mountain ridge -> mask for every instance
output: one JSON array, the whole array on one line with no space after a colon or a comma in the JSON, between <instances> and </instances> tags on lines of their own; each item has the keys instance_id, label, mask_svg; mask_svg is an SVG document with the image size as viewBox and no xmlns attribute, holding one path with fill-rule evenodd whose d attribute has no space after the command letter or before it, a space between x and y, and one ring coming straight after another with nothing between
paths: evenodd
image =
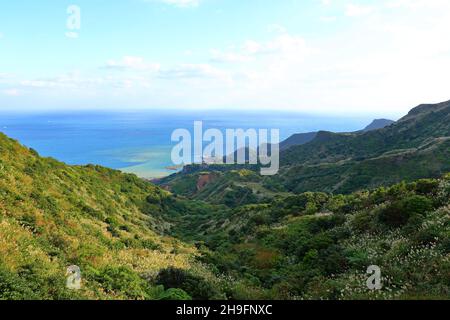
<instances>
[{"instance_id":1,"label":"mountain ridge","mask_svg":"<svg viewBox=\"0 0 450 320\"><path fill-rule=\"evenodd\" d=\"M367 126L362 130L365 131L365 132L375 130L381 129L393 124L395 121L387 119L376 119L372 121L372 123Z\"/></svg>"},{"instance_id":2,"label":"mountain ridge","mask_svg":"<svg viewBox=\"0 0 450 320\"><path fill-rule=\"evenodd\" d=\"M342 143L350 143L361 136L390 138L391 149L380 153L365 150L373 157L365 159L344 158L336 162L318 161L285 168L279 177L263 178L250 166L233 167L215 166L219 169L210 173L211 166L187 169L170 193L133 175L94 165L70 166L53 159L40 157L35 151L0 133L0 299L156 299L160 300L253 299L426 299L448 297L449 225L450 174L443 175L438 179L426 179L345 194L314 192L316 182L333 186L327 179L336 179L333 191L342 190L347 182L365 178L368 163L372 166L372 179L385 177L389 168L387 160L394 162L396 179L413 178L402 172L427 175L423 168L434 167L435 171L444 170L442 163L448 159L450 137L442 134L447 133L446 116L438 111L426 117L408 119L402 124L373 133L339 134L320 132L319 137L328 150L335 148L343 155L352 155L340 149ZM386 280L381 291L362 290L367 279L366 267L375 264L381 266ZM66 288L67 267L74 265L81 269L82 287L76 291ZM309 182L302 187L309 192L294 190L300 184L292 179ZM344 169L353 174L337 176L336 168ZM431 123L437 132L426 137ZM315 141L300 148L310 148L321 144ZM392 136L391 130L402 133L400 139ZM183 196L184 188L194 188L193 192ZM294 188L287 190L290 181L295 183ZM411 145L405 146L405 137L410 139ZM301 170L310 170L306 176Z\"/></svg>"},{"instance_id":3,"label":"mountain ridge","mask_svg":"<svg viewBox=\"0 0 450 320\"><path fill-rule=\"evenodd\" d=\"M299 133L291 135L290 137L280 143L280 151L286 150L294 146L302 145L310 142L314 140L317 136L320 131L314 131L316 132ZM364 132L381 129L394 123L396 121L385 119L375 119L368 125L363 129L355 132L365 131Z\"/></svg>"},{"instance_id":4,"label":"mountain ridge","mask_svg":"<svg viewBox=\"0 0 450 320\"><path fill-rule=\"evenodd\" d=\"M270 194L269 189L296 193L308 191L317 191L347 193L363 188L392 184L405 179L409 181L429 177L438 177L450 169L450 165L447 160L450 156L450 143L447 138L450 134L450 102L445 102L435 105L419 105L398 121L384 128L368 131L361 131L350 133L338 133L319 131L313 140L302 145L292 146L281 151L280 156L281 163L279 175L263 178L251 175L252 179L267 187L261 193ZM231 193L249 194L240 189L244 184L256 193L261 192L260 188L255 189L252 181L240 181L246 178L239 177L239 182L233 182L233 175L226 173L231 170L249 169L257 171L257 166L206 166L188 166L184 171L161 180L161 184L169 188L174 187L183 194L196 197L196 191L184 193L177 185L183 185L183 175L195 180L194 176L201 172L219 172L224 175L198 194L201 200L206 193L222 195L214 201L220 204L228 189ZM209 188L219 188L215 192ZM432 167L426 162L433 163Z\"/></svg>"}]
</instances>

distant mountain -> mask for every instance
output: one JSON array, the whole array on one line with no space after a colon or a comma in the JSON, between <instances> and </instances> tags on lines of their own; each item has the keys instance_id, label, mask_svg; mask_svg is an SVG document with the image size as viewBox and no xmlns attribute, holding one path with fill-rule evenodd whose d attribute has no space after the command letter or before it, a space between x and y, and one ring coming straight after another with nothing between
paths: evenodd
<instances>
[{"instance_id":1,"label":"distant mountain","mask_svg":"<svg viewBox=\"0 0 450 320\"><path fill-rule=\"evenodd\" d=\"M272 177L261 177L257 166L210 165L188 166L180 173L160 181L173 192L168 192L133 175L98 166L70 166L50 158L42 158L37 153L0 133L0 300L69 299L245 300L290 299L444 299L448 297L448 261L449 247L448 220L450 192L450 168L450 102L434 105L420 106L396 123L386 128L367 132L345 133L318 132L313 141L283 151L280 174ZM361 290L361 279L365 280L365 268L375 262L367 252L376 254L385 275L396 275L383 283L382 291ZM74 265L82 271L81 291L67 288ZM424 179L407 184L402 181L442 175L441 179ZM350 192L377 185L384 187L363 192ZM384 186L397 181L402 183L388 187Z\"/></svg>"},{"instance_id":2,"label":"distant mountain","mask_svg":"<svg viewBox=\"0 0 450 320\"><path fill-rule=\"evenodd\" d=\"M301 133L292 135L292 136L280 143L280 150L286 150L293 146L302 145L310 142L316 138L317 134L317 132L310 132L308 133Z\"/></svg>"},{"instance_id":3,"label":"distant mountain","mask_svg":"<svg viewBox=\"0 0 450 320\"><path fill-rule=\"evenodd\" d=\"M450 193L450 168L450 102L434 105L418 106L398 122L382 129L347 133L318 132L313 140L308 143L291 147L281 152L282 166L278 175L270 177L260 177L257 167L232 165L191 166L182 173L165 179L165 183L175 194L189 197L199 203L217 205L207 210L198 210L174 219L174 230L186 240L199 242L210 249L202 261L211 262L221 271L239 277L251 278L258 286L268 289L276 298L317 299L347 299L342 297L349 294L353 299L368 299L372 293L379 296L380 291L361 290L366 268L373 263L374 256L366 253L376 252L376 260L383 264L383 273L395 275L391 283L382 285L386 295L381 299L446 299L449 291L448 257L450 249L448 220ZM421 179L439 176L443 179Z\"/></svg>"},{"instance_id":4,"label":"distant mountain","mask_svg":"<svg viewBox=\"0 0 450 320\"><path fill-rule=\"evenodd\" d=\"M297 192L311 190L337 192L349 192L364 188L394 183L403 180L412 180L427 177L436 177L450 170L450 116L450 101L433 105L422 105L414 109L406 116L395 123L383 129L349 134L340 134L325 132L319 132L315 140L305 145L291 148L281 154L282 167L284 168L280 174L282 182L288 189Z\"/></svg>"},{"instance_id":5,"label":"distant mountain","mask_svg":"<svg viewBox=\"0 0 450 320\"><path fill-rule=\"evenodd\" d=\"M222 204L227 199L236 199L237 203L242 203L239 196L244 194L248 203L249 189L259 199L272 196L273 191L301 193L308 191L317 191L337 193L348 193L362 189L388 185L404 180L409 181L429 177L438 177L450 170L450 101L437 104L419 105L400 120L382 129L348 133L318 132L312 140L307 143L283 148L280 155L281 164L279 174L271 177L262 177L252 174L237 175L228 173L243 168L258 171L258 166L193 166L179 174L164 179L162 184L191 197ZM211 171L220 172L220 176L215 178L214 182L202 188L201 192L182 192L189 185L185 183L187 178L196 180L199 173L204 174ZM307 141L312 135L289 139L289 144Z\"/></svg>"},{"instance_id":6,"label":"distant mountain","mask_svg":"<svg viewBox=\"0 0 450 320\"><path fill-rule=\"evenodd\" d=\"M418 147L425 142L433 138L450 137L450 101L433 105L421 105L411 110L407 115L391 126L381 129L367 132L343 133L319 132L315 139L307 145L291 148L282 154L282 158L287 166L300 163L329 163L354 158L378 156L385 152L402 149L409 149L413 147Z\"/></svg>"},{"instance_id":7,"label":"distant mountain","mask_svg":"<svg viewBox=\"0 0 450 320\"><path fill-rule=\"evenodd\" d=\"M375 119L373 122L364 129L362 130L365 132L381 129L391 125L396 122L395 121L386 119Z\"/></svg>"},{"instance_id":8,"label":"distant mountain","mask_svg":"<svg viewBox=\"0 0 450 320\"><path fill-rule=\"evenodd\" d=\"M318 132L309 132L307 133L303 133L295 134L291 136L287 139L280 143L280 150L283 151L295 146L303 145L312 141L317 137ZM391 120L385 119L375 119L374 121L361 131L366 132L381 129L393 124L396 122Z\"/></svg>"},{"instance_id":9,"label":"distant mountain","mask_svg":"<svg viewBox=\"0 0 450 320\"><path fill-rule=\"evenodd\" d=\"M285 151L292 147L306 144L316 139L318 135L318 132L310 132L306 133L301 133L295 134L283 141L279 145L281 151ZM381 129L386 127L396 122L391 120L385 119L376 119L364 129L361 131L366 132ZM249 152L256 153L256 151L245 148L244 152L245 152L246 159L249 159ZM236 159L238 151L234 151L234 156ZM361 132L360 130L356 132Z\"/></svg>"}]
</instances>

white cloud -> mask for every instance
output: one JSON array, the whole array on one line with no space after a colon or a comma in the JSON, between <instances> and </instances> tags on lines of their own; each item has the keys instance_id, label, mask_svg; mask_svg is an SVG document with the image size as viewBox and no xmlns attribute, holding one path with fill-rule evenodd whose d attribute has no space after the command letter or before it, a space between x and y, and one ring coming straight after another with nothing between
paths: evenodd
<instances>
[{"instance_id":1,"label":"white cloud","mask_svg":"<svg viewBox=\"0 0 450 320\"><path fill-rule=\"evenodd\" d=\"M310 49L306 45L304 38L298 36L294 36L287 34L283 34L270 41L264 42L259 42L251 40L246 41L243 46L243 50L244 54L253 55L283 53L287 54L291 53L303 55Z\"/></svg>"},{"instance_id":2,"label":"white cloud","mask_svg":"<svg viewBox=\"0 0 450 320\"><path fill-rule=\"evenodd\" d=\"M390 0L385 4L389 8L403 8L414 9L435 8L441 9L446 8L450 8L450 2L447 0Z\"/></svg>"},{"instance_id":3,"label":"white cloud","mask_svg":"<svg viewBox=\"0 0 450 320\"><path fill-rule=\"evenodd\" d=\"M307 44L305 40L301 37L292 35L286 33L278 36L269 41L261 42L250 40L246 41L241 45L235 45L227 51L211 50L211 61L216 62L234 64L228 68L232 70L231 75L234 81L239 81L239 85L245 85L245 81L255 81L255 85L263 85L272 81L287 79L293 67L303 63L309 57L316 53L316 49ZM271 73L269 76L266 74Z\"/></svg>"},{"instance_id":4,"label":"white cloud","mask_svg":"<svg viewBox=\"0 0 450 320\"><path fill-rule=\"evenodd\" d=\"M313 50L307 46L305 40L301 37L291 35L287 33L283 33L269 41L261 42L262 41L247 40L241 45L234 45L223 51L216 49L210 51L212 62L244 63L253 62L259 59L270 58L279 58L281 55L285 59L290 56L301 60L306 55L312 53Z\"/></svg>"},{"instance_id":5,"label":"white cloud","mask_svg":"<svg viewBox=\"0 0 450 320\"><path fill-rule=\"evenodd\" d=\"M36 89L75 89L86 88L90 86L96 86L100 85L105 81L99 77L95 77L83 76L78 73L69 73L56 77L42 78L38 79L24 80L20 82L21 86Z\"/></svg>"},{"instance_id":6,"label":"white cloud","mask_svg":"<svg viewBox=\"0 0 450 320\"><path fill-rule=\"evenodd\" d=\"M20 96L21 94L21 93L18 89L14 88L10 88L12 89L6 89L2 91L3 94L9 96Z\"/></svg>"},{"instance_id":7,"label":"white cloud","mask_svg":"<svg viewBox=\"0 0 450 320\"><path fill-rule=\"evenodd\" d=\"M79 72L72 72L55 77L36 79L29 79L20 81L20 85L25 88L36 90L48 90L59 89L69 91L101 90L105 89L106 90L113 88L129 89L132 88L147 88L152 85L150 83L150 78L145 75L113 75L94 76L87 74L83 74Z\"/></svg>"},{"instance_id":8,"label":"white cloud","mask_svg":"<svg viewBox=\"0 0 450 320\"><path fill-rule=\"evenodd\" d=\"M211 50L211 60L212 62L225 63L237 63L248 62L254 60L250 56L243 54L231 52L223 52L219 50L215 49Z\"/></svg>"},{"instance_id":9,"label":"white cloud","mask_svg":"<svg viewBox=\"0 0 450 320\"><path fill-rule=\"evenodd\" d=\"M329 32L308 37L287 31L283 28L272 27L273 33L261 32L266 38L232 44L214 45L215 49L202 52L200 48L195 47L195 54L191 51L180 51L179 59L161 64L147 61L144 57L125 56L108 61L97 73L76 73L59 76L18 81L0 77L0 93L9 88L16 88L21 92L54 95L61 93L85 97L96 95L119 107L125 103L131 106L218 108L233 106L237 108L253 108L290 109L321 112L373 112L388 117L392 111L403 113L416 104L450 99L447 79L450 72L450 42L445 40L450 38L450 1L430 0L381 0L370 7L346 5L357 2L329 2L333 9L342 10L342 16L332 11L333 22L335 15L340 20L350 20L350 27L338 25L335 31L330 28ZM317 19L332 12L318 12ZM361 19L346 18L345 13L351 17L365 17ZM121 69L125 72L112 72Z\"/></svg>"},{"instance_id":10,"label":"white cloud","mask_svg":"<svg viewBox=\"0 0 450 320\"><path fill-rule=\"evenodd\" d=\"M112 60L107 61L106 68L124 70L128 70L151 71L157 71L161 68L159 64L151 63L146 62L144 58L140 57L130 56L124 56L120 61Z\"/></svg>"},{"instance_id":11,"label":"white cloud","mask_svg":"<svg viewBox=\"0 0 450 320\"><path fill-rule=\"evenodd\" d=\"M166 69L161 69L158 75L159 78L168 79L193 79L197 78L204 79L217 79L230 80L230 76L229 73L214 67L208 64L180 64L174 67Z\"/></svg>"},{"instance_id":12,"label":"white cloud","mask_svg":"<svg viewBox=\"0 0 450 320\"><path fill-rule=\"evenodd\" d=\"M332 2L331 0L320 0L321 4L324 6L330 6Z\"/></svg>"},{"instance_id":13,"label":"white cloud","mask_svg":"<svg viewBox=\"0 0 450 320\"><path fill-rule=\"evenodd\" d=\"M348 4L346 7L346 11L345 12L346 16L352 17L356 17L365 16L370 14L374 12L374 7L369 6L365 6L352 4Z\"/></svg>"},{"instance_id":14,"label":"white cloud","mask_svg":"<svg viewBox=\"0 0 450 320\"><path fill-rule=\"evenodd\" d=\"M346 14L353 17L370 15L370 19L358 19L353 21L352 27L326 37L316 37L308 39L292 34L283 34L265 42L250 40L241 45L235 45L233 50L219 51L223 57L225 51L235 60L251 59L241 64L236 64L231 67L239 69L233 75L235 86L232 91L224 89L221 104L226 105L237 105L252 108L280 108L335 112L374 112L387 116L395 112L399 116L418 103L444 101L450 98L448 91L446 78L450 72L450 42L443 40L450 38L450 1L428 0L431 2L417 1L398 1L396 7L392 7L392 1L384 1L373 7L349 6ZM395 10L399 12L385 12Z\"/></svg>"},{"instance_id":15,"label":"white cloud","mask_svg":"<svg viewBox=\"0 0 450 320\"><path fill-rule=\"evenodd\" d=\"M323 16L319 18L320 21L325 23L329 23L334 22L338 19L337 18L336 16Z\"/></svg>"}]
</instances>

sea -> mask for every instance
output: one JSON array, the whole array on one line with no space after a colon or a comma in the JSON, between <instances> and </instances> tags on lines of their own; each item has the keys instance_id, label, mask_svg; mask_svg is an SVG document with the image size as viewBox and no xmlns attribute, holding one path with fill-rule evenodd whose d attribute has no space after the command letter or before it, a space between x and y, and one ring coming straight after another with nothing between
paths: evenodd
<instances>
[{"instance_id":1,"label":"sea","mask_svg":"<svg viewBox=\"0 0 450 320\"><path fill-rule=\"evenodd\" d=\"M284 111L271 111L189 110L148 110L146 111L120 111L109 112L105 111L25 112L0 112L0 131L17 140L21 143L38 151L40 155L57 159L71 165L96 164L132 173L147 179L160 178L174 173L171 152L176 143L171 141L172 132L177 129L186 129L193 133L194 121L202 121L204 129L215 128L223 132L227 129L279 129L281 141L293 134L323 130L337 132L348 132L361 130L374 119L369 116L326 116Z\"/></svg>"}]
</instances>

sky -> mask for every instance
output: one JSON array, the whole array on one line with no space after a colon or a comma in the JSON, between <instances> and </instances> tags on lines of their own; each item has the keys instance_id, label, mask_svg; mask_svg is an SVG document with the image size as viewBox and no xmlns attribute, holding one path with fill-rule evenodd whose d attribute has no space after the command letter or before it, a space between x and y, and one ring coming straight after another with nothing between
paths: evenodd
<instances>
[{"instance_id":1,"label":"sky","mask_svg":"<svg viewBox=\"0 0 450 320\"><path fill-rule=\"evenodd\" d=\"M311 113L401 115L418 104L450 100L448 76L450 72L450 0L104 0L17 0L2 1L0 13L0 110L40 110L105 109L109 110L146 109L185 109L292 110Z\"/></svg>"}]
</instances>

